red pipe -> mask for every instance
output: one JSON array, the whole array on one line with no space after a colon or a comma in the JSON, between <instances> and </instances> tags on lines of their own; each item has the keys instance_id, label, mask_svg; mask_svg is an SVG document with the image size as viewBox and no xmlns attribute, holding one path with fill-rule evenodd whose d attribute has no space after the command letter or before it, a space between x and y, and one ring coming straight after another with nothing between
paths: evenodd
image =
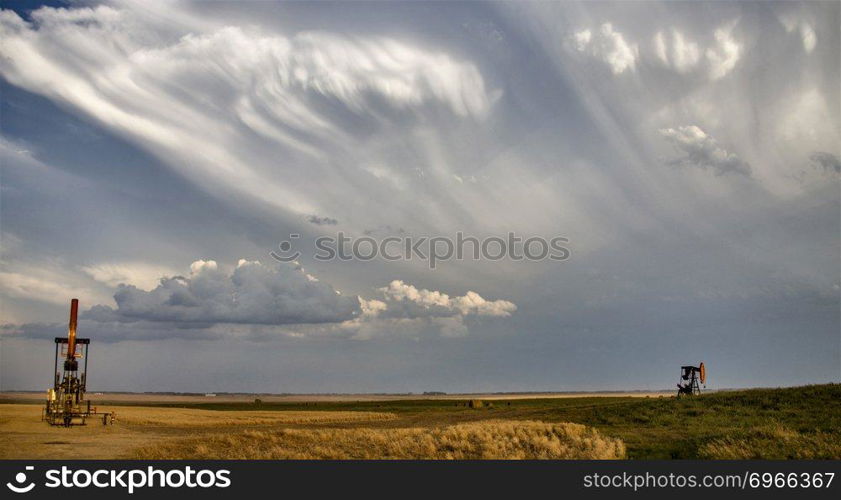
<instances>
[{"instance_id":1,"label":"red pipe","mask_svg":"<svg viewBox=\"0 0 841 500\"><path fill-rule=\"evenodd\" d=\"M71 301L69 326L68 341L67 360L71 360L75 359L76 353L76 335L77 323L78 303L78 299L74 298Z\"/></svg>"}]
</instances>

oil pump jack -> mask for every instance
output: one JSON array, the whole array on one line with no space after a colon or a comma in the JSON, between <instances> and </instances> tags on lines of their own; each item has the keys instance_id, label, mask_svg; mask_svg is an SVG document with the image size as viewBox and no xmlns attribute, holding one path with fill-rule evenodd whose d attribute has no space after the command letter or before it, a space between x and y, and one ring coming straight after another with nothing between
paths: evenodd
<instances>
[{"instance_id":1,"label":"oil pump jack","mask_svg":"<svg viewBox=\"0 0 841 500\"><path fill-rule=\"evenodd\" d=\"M75 425L85 425L88 418L102 418L102 425L113 424L115 413L98 412L85 397L88 369L88 355L90 338L78 338L76 334L78 307L78 299L73 298L71 302L68 337L55 337L55 357L53 365L54 386L47 391L47 400L41 418L51 425L69 427ZM80 370L80 359L84 360Z\"/></svg>"},{"instance_id":2,"label":"oil pump jack","mask_svg":"<svg viewBox=\"0 0 841 500\"><path fill-rule=\"evenodd\" d=\"M704 363L702 361L698 367L692 366L681 366L681 381L678 382L677 387L678 388L677 397L681 397L683 395L691 396L700 394L699 380L701 384L705 384L706 380L706 371Z\"/></svg>"}]
</instances>

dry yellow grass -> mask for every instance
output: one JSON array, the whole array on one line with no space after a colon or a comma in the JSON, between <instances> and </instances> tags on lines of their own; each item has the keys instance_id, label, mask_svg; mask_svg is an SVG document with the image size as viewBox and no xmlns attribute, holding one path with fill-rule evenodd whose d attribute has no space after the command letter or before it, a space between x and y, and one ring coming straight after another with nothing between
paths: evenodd
<instances>
[{"instance_id":1,"label":"dry yellow grass","mask_svg":"<svg viewBox=\"0 0 841 500\"><path fill-rule=\"evenodd\" d=\"M384 421L397 419L394 413L350 411L223 411L177 408L131 407L117 407L117 421L127 425L188 427L211 426L270 425L321 424L329 424Z\"/></svg>"},{"instance_id":2,"label":"dry yellow grass","mask_svg":"<svg viewBox=\"0 0 841 500\"><path fill-rule=\"evenodd\" d=\"M620 440L603 436L594 429L578 424L492 420L434 428L410 428L286 429L205 435L142 447L135 451L135 458L150 459L605 459L616 459L625 457L625 446Z\"/></svg>"},{"instance_id":3,"label":"dry yellow grass","mask_svg":"<svg viewBox=\"0 0 841 500\"><path fill-rule=\"evenodd\" d=\"M117 410L117 420L113 426L103 426L94 420L88 426L67 428L50 426L40 420L41 405L0 405L0 459L111 459L132 457L134 448L188 436L193 437L219 432L220 428L240 433L243 427L274 429L286 425L314 425L368 422L372 425L396 418L392 413L361 412L295 411L285 412L247 411L239 412L215 411L175 408L135 407L109 407L108 410Z\"/></svg>"}]
</instances>

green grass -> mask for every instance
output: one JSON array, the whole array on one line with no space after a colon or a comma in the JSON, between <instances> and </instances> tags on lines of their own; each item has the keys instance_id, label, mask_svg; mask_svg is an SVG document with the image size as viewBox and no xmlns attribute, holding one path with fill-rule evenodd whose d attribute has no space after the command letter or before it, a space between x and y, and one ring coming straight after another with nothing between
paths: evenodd
<instances>
[{"instance_id":1,"label":"green grass","mask_svg":"<svg viewBox=\"0 0 841 500\"><path fill-rule=\"evenodd\" d=\"M614 406L558 409L552 412L554 418L591 425L609 435L621 438L626 443L629 458L657 459L726 458L841 458L841 384L779 389L762 389L706 394L695 398L642 400Z\"/></svg>"}]
</instances>

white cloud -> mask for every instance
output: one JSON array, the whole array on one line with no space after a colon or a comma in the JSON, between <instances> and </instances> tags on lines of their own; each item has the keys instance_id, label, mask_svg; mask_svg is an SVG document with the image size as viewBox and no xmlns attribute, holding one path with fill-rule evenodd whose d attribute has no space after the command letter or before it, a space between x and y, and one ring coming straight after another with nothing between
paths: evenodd
<instances>
[{"instance_id":1,"label":"white cloud","mask_svg":"<svg viewBox=\"0 0 841 500\"><path fill-rule=\"evenodd\" d=\"M742 55L742 47L733 36L732 31L739 20L735 20L717 29L713 33L714 43L703 49L699 43L692 40L677 28L658 30L653 37L653 55L646 53L642 56L649 56L661 64L681 74L687 74L703 68L711 80L716 80L725 76L735 68ZM595 33L589 29L582 29L572 34L568 42L575 51L587 54L607 64L614 74L621 74L627 71L634 71L641 56L640 46L613 28L613 23L603 23Z\"/></svg>"},{"instance_id":2,"label":"white cloud","mask_svg":"<svg viewBox=\"0 0 841 500\"><path fill-rule=\"evenodd\" d=\"M463 296L452 297L439 291L423 289L419 289L400 280L394 280L388 286L378 289L383 294L389 315L410 317L425 316L448 316L457 315L466 316L470 315L483 316L508 317L517 309L514 303L504 300L488 301L475 292L469 291Z\"/></svg>"},{"instance_id":3,"label":"white cloud","mask_svg":"<svg viewBox=\"0 0 841 500\"><path fill-rule=\"evenodd\" d=\"M200 259L191 263L190 268L191 274L194 275L200 274L203 270L212 271L218 270L218 266L216 261L210 260L205 261ZM260 263L255 261L254 262L244 259L240 259L237 264L237 268L253 263L258 264Z\"/></svg>"},{"instance_id":4,"label":"white cloud","mask_svg":"<svg viewBox=\"0 0 841 500\"><path fill-rule=\"evenodd\" d=\"M655 35L655 49L657 56L662 63L673 68L680 73L687 73L693 70L697 67L701 57L701 51L697 43L689 40L677 29L672 29L668 35L660 31Z\"/></svg>"},{"instance_id":5,"label":"white cloud","mask_svg":"<svg viewBox=\"0 0 841 500\"><path fill-rule=\"evenodd\" d=\"M376 133L382 140L403 127L440 116L450 124L463 120L483 120L499 93L488 90L477 65L449 54L385 36L351 36L320 31L280 32L276 29L185 21L177 5L167 6L171 16L151 16L136 4L111 7L56 9L44 7L32 12L30 23L9 10L0 14L0 74L13 84L74 109L139 145L205 189L229 199L231 192L303 215L340 212L344 199L356 199L370 185L350 184L340 195L324 197L324 181L349 178L363 161L377 162L383 151L365 152L363 134ZM379 198L368 192L370 198L389 204L385 191Z\"/></svg>"},{"instance_id":6,"label":"white cloud","mask_svg":"<svg viewBox=\"0 0 841 500\"><path fill-rule=\"evenodd\" d=\"M516 311L516 305L506 300L486 300L477 293L469 290L464 296L451 297L440 291L417 288L400 280L393 280L389 285L378 289L384 300L359 298L362 312L359 317L341 324L337 328L343 331L349 331L353 333L354 338L363 339L393 335L416 336L430 330L437 331L442 337L461 337L469 334L469 328L465 321L473 321L481 317L508 317Z\"/></svg>"},{"instance_id":7,"label":"white cloud","mask_svg":"<svg viewBox=\"0 0 841 500\"><path fill-rule=\"evenodd\" d=\"M714 43L703 49L700 43L691 39L676 28L658 31L655 35L653 40L654 52L659 63L681 74L688 74L697 71L705 71L709 79L714 80L721 79L733 70L741 58L742 47L731 34L737 22L733 21L715 30L713 34Z\"/></svg>"},{"instance_id":8,"label":"white cloud","mask_svg":"<svg viewBox=\"0 0 841 500\"><path fill-rule=\"evenodd\" d=\"M462 337L469 333L468 322L473 322L482 317L491 317L502 318L511 316L518 308L512 302L504 300L486 300L477 293L469 290L464 296L451 297L447 294L436 290L420 289L401 280L393 280L389 285L378 289L384 300L359 298L362 312L360 316L336 326L333 330L352 332L354 338L361 339L396 335L409 336L419 336L428 331L437 331L442 337Z\"/></svg>"},{"instance_id":9,"label":"white cloud","mask_svg":"<svg viewBox=\"0 0 841 500\"><path fill-rule=\"evenodd\" d=\"M727 151L718 145L717 141L695 125L661 129L660 134L681 151L687 154L683 157L668 162L674 165L692 166L711 169L718 175L729 173L735 173L750 176L750 166L736 155Z\"/></svg>"},{"instance_id":10,"label":"white cloud","mask_svg":"<svg viewBox=\"0 0 841 500\"><path fill-rule=\"evenodd\" d=\"M714 35L716 44L706 50L705 55L710 67L710 78L714 80L722 78L735 68L741 56L742 48L732 36L732 31L735 26L735 22L724 27L717 29Z\"/></svg>"},{"instance_id":11,"label":"white cloud","mask_svg":"<svg viewBox=\"0 0 841 500\"><path fill-rule=\"evenodd\" d=\"M607 64L614 74L620 74L626 71L633 71L639 56L638 44L628 43L620 32L614 30L612 23L606 22L601 25L598 31L593 33L588 29L583 29L573 34L573 40L575 49L580 52L585 52Z\"/></svg>"},{"instance_id":12,"label":"white cloud","mask_svg":"<svg viewBox=\"0 0 841 500\"><path fill-rule=\"evenodd\" d=\"M786 14L780 15L779 19L788 33L797 32L800 36L804 51L810 53L813 51L817 44L817 35L811 23L797 18L797 16L790 14Z\"/></svg>"},{"instance_id":13,"label":"white cloud","mask_svg":"<svg viewBox=\"0 0 841 500\"><path fill-rule=\"evenodd\" d=\"M374 318L385 312L389 306L385 302L375 299L367 300L360 297L359 299L363 318Z\"/></svg>"},{"instance_id":14,"label":"white cloud","mask_svg":"<svg viewBox=\"0 0 841 500\"><path fill-rule=\"evenodd\" d=\"M575 43L575 46L578 51L582 51L586 50L592 38L592 34L589 29L585 29L577 32L573 35Z\"/></svg>"}]
</instances>

